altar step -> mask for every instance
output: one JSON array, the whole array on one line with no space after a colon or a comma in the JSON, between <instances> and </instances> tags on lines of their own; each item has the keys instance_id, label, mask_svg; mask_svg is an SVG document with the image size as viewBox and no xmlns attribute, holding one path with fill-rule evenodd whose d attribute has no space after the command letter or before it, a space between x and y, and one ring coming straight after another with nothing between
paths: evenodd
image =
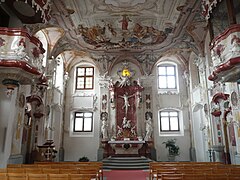
<instances>
[{"instance_id":1,"label":"altar step","mask_svg":"<svg viewBox=\"0 0 240 180\"><path fill-rule=\"evenodd\" d=\"M149 162L153 161L152 160L142 156L143 157L109 157L102 160L103 164L103 169L120 169L118 170L125 169L131 170L138 169L149 169Z\"/></svg>"}]
</instances>

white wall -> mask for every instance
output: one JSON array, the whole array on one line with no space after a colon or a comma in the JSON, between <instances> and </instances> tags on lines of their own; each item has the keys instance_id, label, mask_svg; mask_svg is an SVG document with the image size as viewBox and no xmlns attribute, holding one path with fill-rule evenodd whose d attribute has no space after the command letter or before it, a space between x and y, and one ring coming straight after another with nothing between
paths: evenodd
<instances>
[{"instance_id":1,"label":"white wall","mask_svg":"<svg viewBox=\"0 0 240 180\"><path fill-rule=\"evenodd\" d=\"M83 92L74 90L75 86L75 66L69 73L69 79L67 84L65 101L64 103L65 107L64 126L64 140L63 145L65 153L64 158L65 161L78 161L82 156L86 156L92 161L97 161L97 152L99 147L100 131L100 94L99 80L98 75L99 73L97 68L95 68L94 91L85 91ZM84 93L87 95L96 94L97 99L96 104L96 108L89 110L93 111L94 116L93 119L93 133L72 133L73 129L72 125L73 119L73 115L74 111L79 110L85 110L84 107L85 104L89 104L89 102L80 101L73 105L73 96L78 96ZM84 63L90 64L85 61Z\"/></svg>"},{"instance_id":2,"label":"white wall","mask_svg":"<svg viewBox=\"0 0 240 180\"><path fill-rule=\"evenodd\" d=\"M0 167L6 167L6 165L11 154L12 142L15 125L15 106L16 108L15 102L16 98L17 90L15 90L13 95L12 96L8 98L6 95L6 88L0 86L0 115L1 113L0 120L0 162Z\"/></svg>"},{"instance_id":3,"label":"white wall","mask_svg":"<svg viewBox=\"0 0 240 180\"><path fill-rule=\"evenodd\" d=\"M157 87L157 81L156 66L153 71L154 81L152 85L152 105L153 109L154 131L154 138L155 146L157 154L157 161L168 161L167 153L167 149L165 148L165 144L161 144L165 141L169 139L176 139L176 143L180 149L180 155L176 157L176 160L181 161L190 161L190 155L189 153L190 149L190 137L189 122L188 105L189 107L188 100L188 95L186 81L183 77L183 70L179 63L178 66L179 74L178 72L179 84L179 93L173 94L158 94ZM159 131L158 111L165 108L172 108L180 111L182 115L180 122L180 124L182 120L182 125L180 125L182 131L180 133L172 134L160 134Z\"/></svg>"}]
</instances>

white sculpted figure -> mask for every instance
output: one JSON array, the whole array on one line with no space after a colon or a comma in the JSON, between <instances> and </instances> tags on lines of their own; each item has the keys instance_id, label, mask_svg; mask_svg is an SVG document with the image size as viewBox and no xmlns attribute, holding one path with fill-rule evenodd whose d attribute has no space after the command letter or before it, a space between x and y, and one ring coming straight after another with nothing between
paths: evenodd
<instances>
[{"instance_id":1,"label":"white sculpted figure","mask_svg":"<svg viewBox=\"0 0 240 180\"><path fill-rule=\"evenodd\" d=\"M136 136L136 131L135 130L136 126L134 126L131 128L131 132L132 136L136 137L134 136Z\"/></svg>"},{"instance_id":2,"label":"white sculpted figure","mask_svg":"<svg viewBox=\"0 0 240 180\"><path fill-rule=\"evenodd\" d=\"M107 122L108 121L104 120L102 122L101 133L102 131L102 137L103 139L107 139L108 138L107 133L107 126L108 128Z\"/></svg>"},{"instance_id":3,"label":"white sculpted figure","mask_svg":"<svg viewBox=\"0 0 240 180\"><path fill-rule=\"evenodd\" d=\"M128 76L123 76L122 78L121 76L121 81L118 87L122 87L121 88L124 86L130 86L130 80Z\"/></svg>"},{"instance_id":4,"label":"white sculpted figure","mask_svg":"<svg viewBox=\"0 0 240 180\"><path fill-rule=\"evenodd\" d=\"M117 126L118 130L117 133L117 137L121 137L122 135L122 133L123 129L121 127Z\"/></svg>"},{"instance_id":5,"label":"white sculpted figure","mask_svg":"<svg viewBox=\"0 0 240 180\"><path fill-rule=\"evenodd\" d=\"M131 120L127 120L127 118L125 117L123 118L122 127L125 128L131 128Z\"/></svg>"},{"instance_id":6,"label":"white sculpted figure","mask_svg":"<svg viewBox=\"0 0 240 180\"><path fill-rule=\"evenodd\" d=\"M130 108L129 99L130 98L133 96L134 96L134 94L129 96L128 95L127 91L123 96L119 96L119 97L123 98L124 102L124 106L123 104L122 109L126 108L125 109L125 115L127 115L128 109L129 106Z\"/></svg>"},{"instance_id":7,"label":"white sculpted figure","mask_svg":"<svg viewBox=\"0 0 240 180\"><path fill-rule=\"evenodd\" d=\"M150 139L152 135L153 130L152 119L152 113L151 112L147 112L146 119L145 123L146 121L146 132L145 139L146 141Z\"/></svg>"},{"instance_id":8,"label":"white sculpted figure","mask_svg":"<svg viewBox=\"0 0 240 180\"><path fill-rule=\"evenodd\" d=\"M101 115L102 124L101 129L102 137L103 139L107 139L108 138L108 134L107 130L108 126L107 119L108 114L106 112L102 112Z\"/></svg>"},{"instance_id":9,"label":"white sculpted figure","mask_svg":"<svg viewBox=\"0 0 240 180\"><path fill-rule=\"evenodd\" d=\"M137 91L136 96L136 104L137 108L140 108L140 105L142 101L141 92Z\"/></svg>"}]
</instances>

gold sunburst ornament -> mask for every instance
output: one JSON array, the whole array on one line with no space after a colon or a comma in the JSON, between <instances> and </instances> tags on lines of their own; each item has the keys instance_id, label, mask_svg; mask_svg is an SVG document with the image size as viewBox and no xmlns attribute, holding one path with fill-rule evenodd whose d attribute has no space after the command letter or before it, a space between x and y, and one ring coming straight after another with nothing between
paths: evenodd
<instances>
[{"instance_id":1,"label":"gold sunburst ornament","mask_svg":"<svg viewBox=\"0 0 240 180\"><path fill-rule=\"evenodd\" d=\"M126 77L130 77L131 75L130 71L128 70L130 69L124 68L122 71L122 76L124 77L128 76Z\"/></svg>"}]
</instances>

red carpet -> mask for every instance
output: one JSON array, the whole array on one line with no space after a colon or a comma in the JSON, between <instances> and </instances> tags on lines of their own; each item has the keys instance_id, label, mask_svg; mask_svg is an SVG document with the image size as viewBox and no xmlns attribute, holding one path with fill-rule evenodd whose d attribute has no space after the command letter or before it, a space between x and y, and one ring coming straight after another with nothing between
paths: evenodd
<instances>
[{"instance_id":1,"label":"red carpet","mask_svg":"<svg viewBox=\"0 0 240 180\"><path fill-rule=\"evenodd\" d=\"M146 180L147 177L149 177L149 171L137 170L112 170L108 171L104 171L104 173L103 174L106 180Z\"/></svg>"}]
</instances>

